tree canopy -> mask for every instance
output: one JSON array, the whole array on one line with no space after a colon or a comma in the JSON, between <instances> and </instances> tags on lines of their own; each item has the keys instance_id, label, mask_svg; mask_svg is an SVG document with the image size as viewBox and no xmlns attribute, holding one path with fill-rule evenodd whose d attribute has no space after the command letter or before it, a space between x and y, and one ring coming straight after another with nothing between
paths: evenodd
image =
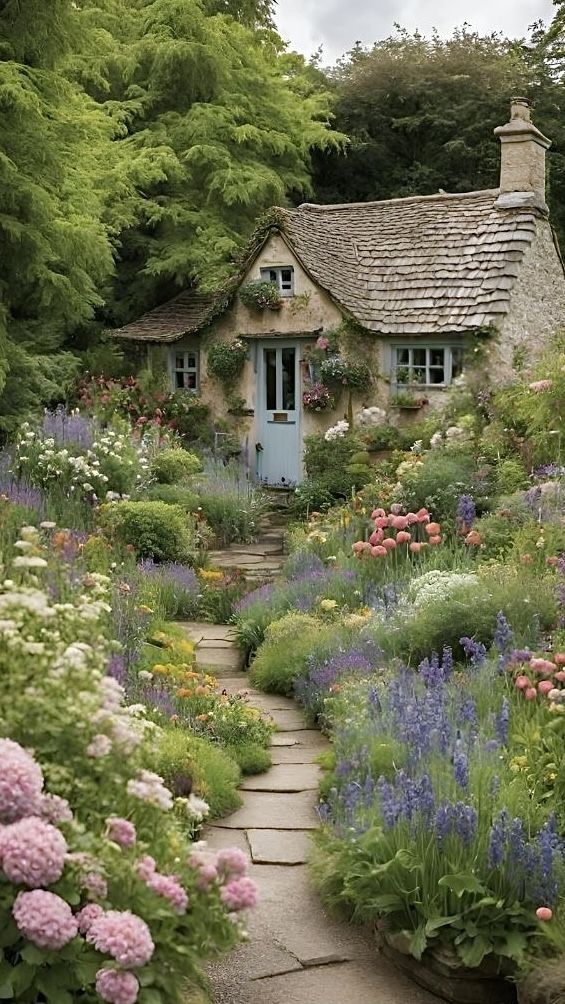
<instances>
[{"instance_id":1,"label":"tree canopy","mask_svg":"<svg viewBox=\"0 0 565 1004\"><path fill-rule=\"evenodd\" d=\"M553 139L548 196L555 222L565 234L565 106L564 53L559 49L557 24L560 12L548 33L538 26L529 41L508 39L496 34L482 36L465 26L446 39L434 34L431 38L401 30L367 50L357 46L328 76L335 93L336 126L351 139L348 150L316 154L314 183L319 201L362 201L431 193L440 189L457 192L498 186L501 153L492 131L508 119L510 96L524 93L534 100L536 124Z\"/></svg>"}]
</instances>

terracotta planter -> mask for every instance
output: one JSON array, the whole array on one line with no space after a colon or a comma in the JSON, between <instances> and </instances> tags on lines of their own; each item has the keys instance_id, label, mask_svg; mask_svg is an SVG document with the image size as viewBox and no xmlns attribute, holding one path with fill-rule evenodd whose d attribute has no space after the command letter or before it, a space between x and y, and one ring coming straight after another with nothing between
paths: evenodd
<instances>
[{"instance_id":1,"label":"terracotta planter","mask_svg":"<svg viewBox=\"0 0 565 1004\"><path fill-rule=\"evenodd\" d=\"M476 969L468 969L462 966L455 953L446 948L425 952L421 961L417 960L410 954L408 946L409 940L407 936L402 934L377 933L377 939L383 955L407 975L417 984L452 1004L517 1004L516 987L500 973L495 963L488 960Z\"/></svg>"}]
</instances>

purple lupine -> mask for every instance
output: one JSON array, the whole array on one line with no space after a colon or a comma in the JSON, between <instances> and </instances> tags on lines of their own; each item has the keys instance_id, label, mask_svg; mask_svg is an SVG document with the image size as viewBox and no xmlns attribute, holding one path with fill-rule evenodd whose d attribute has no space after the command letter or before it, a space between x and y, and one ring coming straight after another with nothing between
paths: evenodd
<instances>
[{"instance_id":1,"label":"purple lupine","mask_svg":"<svg viewBox=\"0 0 565 1004\"><path fill-rule=\"evenodd\" d=\"M483 665L486 660L486 648L481 642L477 642L475 639L467 637L461 637L459 641L472 666L477 667Z\"/></svg>"},{"instance_id":2,"label":"purple lupine","mask_svg":"<svg viewBox=\"0 0 565 1004\"><path fill-rule=\"evenodd\" d=\"M457 802L453 807L453 823L455 832L466 847L470 846L476 834L478 818L476 810L471 806L461 802Z\"/></svg>"},{"instance_id":3,"label":"purple lupine","mask_svg":"<svg viewBox=\"0 0 565 1004\"><path fill-rule=\"evenodd\" d=\"M392 828L398 820L400 815L400 807L397 801L395 791L393 787L382 775L377 782L377 788L379 795L381 809L385 826L388 829Z\"/></svg>"},{"instance_id":4,"label":"purple lupine","mask_svg":"<svg viewBox=\"0 0 565 1004\"><path fill-rule=\"evenodd\" d=\"M324 562L318 556L307 551L298 551L288 559L285 565L284 572L285 578L290 581L297 578L313 572L323 572L325 568Z\"/></svg>"},{"instance_id":5,"label":"purple lupine","mask_svg":"<svg viewBox=\"0 0 565 1004\"><path fill-rule=\"evenodd\" d=\"M510 705L508 699L504 696L502 703L501 709L499 713L495 715L494 723L495 727L495 731L499 742L502 746L506 746L508 743L510 716Z\"/></svg>"},{"instance_id":6,"label":"purple lupine","mask_svg":"<svg viewBox=\"0 0 565 1004\"><path fill-rule=\"evenodd\" d=\"M123 654L113 653L110 658L107 669L107 674L116 680L123 686L125 685L127 678L127 671Z\"/></svg>"},{"instance_id":7,"label":"purple lupine","mask_svg":"<svg viewBox=\"0 0 565 1004\"><path fill-rule=\"evenodd\" d=\"M470 530L476 517L476 507L472 496L465 494L459 497L456 516L461 526L466 530Z\"/></svg>"},{"instance_id":8,"label":"purple lupine","mask_svg":"<svg viewBox=\"0 0 565 1004\"><path fill-rule=\"evenodd\" d=\"M500 653L507 653L510 648L513 638L513 632L503 612L499 610L496 620L496 626L493 638L493 643Z\"/></svg>"},{"instance_id":9,"label":"purple lupine","mask_svg":"<svg viewBox=\"0 0 565 1004\"><path fill-rule=\"evenodd\" d=\"M491 868L497 868L501 866L505 858L508 829L508 813L503 809L492 824L489 842L489 849L488 854L489 864Z\"/></svg>"},{"instance_id":10,"label":"purple lupine","mask_svg":"<svg viewBox=\"0 0 565 1004\"><path fill-rule=\"evenodd\" d=\"M452 821L451 812L451 804L445 799L439 806L435 814L434 827L436 839L439 847L441 848L444 842L450 834Z\"/></svg>"},{"instance_id":11,"label":"purple lupine","mask_svg":"<svg viewBox=\"0 0 565 1004\"><path fill-rule=\"evenodd\" d=\"M467 754L461 747L455 749L453 757L453 771L455 780L458 785L463 788L467 788L469 783L469 766Z\"/></svg>"}]
</instances>

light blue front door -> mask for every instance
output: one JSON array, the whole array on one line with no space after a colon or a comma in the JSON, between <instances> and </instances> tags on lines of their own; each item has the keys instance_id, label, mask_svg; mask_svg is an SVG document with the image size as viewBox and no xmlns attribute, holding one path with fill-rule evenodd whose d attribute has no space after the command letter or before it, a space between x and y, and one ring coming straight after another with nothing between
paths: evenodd
<instances>
[{"instance_id":1,"label":"light blue front door","mask_svg":"<svg viewBox=\"0 0 565 1004\"><path fill-rule=\"evenodd\" d=\"M278 342L269 341L258 344L256 403L258 447L257 452L257 476L260 481L273 485L292 485L301 480L301 421L300 352L299 343L290 341Z\"/></svg>"}]
</instances>

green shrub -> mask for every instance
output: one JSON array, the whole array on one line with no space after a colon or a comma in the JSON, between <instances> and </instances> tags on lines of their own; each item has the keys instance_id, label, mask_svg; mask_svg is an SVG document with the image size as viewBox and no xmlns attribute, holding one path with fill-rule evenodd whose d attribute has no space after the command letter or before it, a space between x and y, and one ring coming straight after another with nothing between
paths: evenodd
<instances>
[{"instance_id":1,"label":"green shrub","mask_svg":"<svg viewBox=\"0 0 565 1004\"><path fill-rule=\"evenodd\" d=\"M272 756L270 750L258 744L252 743L239 745L229 746L225 749L238 765L243 775L249 776L259 774L267 771L272 764Z\"/></svg>"},{"instance_id":2,"label":"green shrub","mask_svg":"<svg viewBox=\"0 0 565 1004\"><path fill-rule=\"evenodd\" d=\"M251 281L241 287L239 291L239 297L242 303L249 309L259 312L265 309L277 310L281 307L282 301L277 284L273 282L260 280L261 281Z\"/></svg>"},{"instance_id":3,"label":"green shrub","mask_svg":"<svg viewBox=\"0 0 565 1004\"><path fill-rule=\"evenodd\" d=\"M207 372L229 386L235 383L242 373L247 355L247 348L244 342L238 339L230 342L220 341L211 345L208 351L206 363Z\"/></svg>"},{"instance_id":4,"label":"green shrub","mask_svg":"<svg viewBox=\"0 0 565 1004\"><path fill-rule=\"evenodd\" d=\"M194 541L186 520L186 514L179 506L157 501L128 501L101 505L99 512L99 521L101 526L111 539L119 544L132 547L138 558L153 558L158 561L176 561L190 564L195 558L195 550Z\"/></svg>"},{"instance_id":5,"label":"green shrub","mask_svg":"<svg viewBox=\"0 0 565 1004\"><path fill-rule=\"evenodd\" d=\"M336 634L335 626L326 624L314 617L297 613L293 611L269 625L265 633L265 640L252 665L249 678L251 684L269 692L280 693L290 696L293 692L294 681L306 672L308 657L315 648L318 652L321 646Z\"/></svg>"},{"instance_id":6,"label":"green shrub","mask_svg":"<svg viewBox=\"0 0 565 1004\"><path fill-rule=\"evenodd\" d=\"M265 495L247 482L241 479L238 465L217 468L199 480L197 487L198 503L207 522L221 545L226 546L232 543L250 543L257 533L259 519L266 510L267 504Z\"/></svg>"},{"instance_id":7,"label":"green shrub","mask_svg":"<svg viewBox=\"0 0 565 1004\"><path fill-rule=\"evenodd\" d=\"M494 486L496 494L510 494L518 491L526 487L528 482L527 474L523 464L520 460L515 458L511 459L510 458L497 463L494 469Z\"/></svg>"},{"instance_id":8,"label":"green shrub","mask_svg":"<svg viewBox=\"0 0 565 1004\"><path fill-rule=\"evenodd\" d=\"M471 451L435 449L425 454L420 464L403 473L400 479L402 486L402 501L408 511L415 511L424 506L428 508L438 522L454 520L459 499L462 494L472 495L477 504L477 508L481 509L481 487L475 474L475 459Z\"/></svg>"},{"instance_id":9,"label":"green shrub","mask_svg":"<svg viewBox=\"0 0 565 1004\"><path fill-rule=\"evenodd\" d=\"M240 770L229 753L215 744L193 735L181 728L173 727L164 730L160 733L152 767L173 790L187 782L197 794L205 799L209 804L211 817L220 818L232 812L241 805L241 798L237 790L240 779Z\"/></svg>"},{"instance_id":10,"label":"green shrub","mask_svg":"<svg viewBox=\"0 0 565 1004\"><path fill-rule=\"evenodd\" d=\"M201 460L194 454L179 447L159 451L152 460L151 467L151 473L159 483L176 485L202 470Z\"/></svg>"},{"instance_id":11,"label":"green shrub","mask_svg":"<svg viewBox=\"0 0 565 1004\"><path fill-rule=\"evenodd\" d=\"M415 667L433 651L441 652L444 646L451 646L456 657L462 656L461 637L469 637L488 646L492 641L499 611L503 612L514 632L517 646L523 643L531 646L540 631L547 631L555 624L557 610L554 583L533 574L527 575L523 568L518 575L512 570L495 569L481 576L476 585L463 585L450 591L448 598L442 593L427 602L408 617L404 615L394 623L379 627L375 639L384 651L407 660Z\"/></svg>"},{"instance_id":12,"label":"green shrub","mask_svg":"<svg viewBox=\"0 0 565 1004\"><path fill-rule=\"evenodd\" d=\"M180 484L163 484L157 483L149 486L144 494L148 500L157 501L179 506L187 512L195 512L199 505L199 498L195 491Z\"/></svg>"}]
</instances>

